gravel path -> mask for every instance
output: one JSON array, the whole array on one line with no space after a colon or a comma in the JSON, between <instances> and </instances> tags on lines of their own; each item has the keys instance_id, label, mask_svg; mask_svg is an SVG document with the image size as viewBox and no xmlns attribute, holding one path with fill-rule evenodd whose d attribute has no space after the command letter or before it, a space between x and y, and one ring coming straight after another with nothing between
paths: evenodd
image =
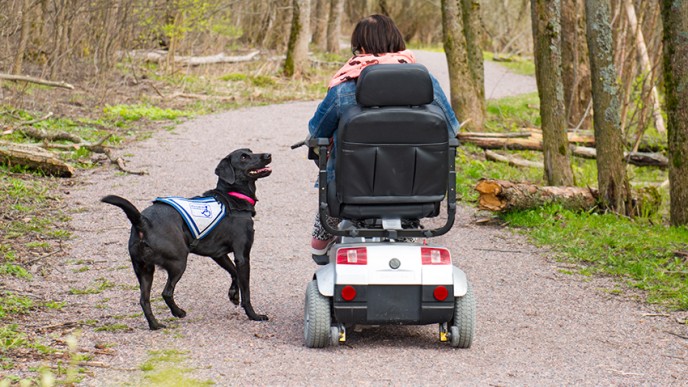
<instances>
[{"instance_id":1,"label":"gravel path","mask_svg":"<svg viewBox=\"0 0 688 387\"><path fill-rule=\"evenodd\" d=\"M316 101L242 109L198 118L127 149L130 168L148 170L148 176L119 175L111 169L86 172L69 194L75 235L65 269L51 278L58 286L51 291L66 293L69 289L95 287L103 278L115 285L98 294L68 296L68 304L59 320L97 320L96 325L124 323L133 329L113 333L84 329L79 346L89 349L98 344L112 344L113 355L101 355L92 360L108 363L109 368L90 368L94 375L85 380L84 385L141 384L145 375L140 369L152 350L186 350L185 366L193 369L189 376L199 380L211 380L220 385L468 385L688 385L688 342L672 333L687 336L686 328L665 317L649 315L653 309L607 291L615 287L611 281L562 274L547 252L538 250L504 228L477 225L475 210L461 206L454 229L438 241L450 248L458 265L468 274L478 301L476 338L471 349L459 351L437 341L437 326L373 328L349 333L347 345L321 350L309 349L303 346L303 301L305 289L316 267L308 253L311 224L317 196L312 184L317 170L302 149L294 151L288 147L303 138ZM242 147L273 154L273 175L258 182L256 236L251 265L252 302L257 312L269 315L269 322L252 322L226 298L229 276L208 258L191 255L187 271L177 287L176 300L189 313L185 319L169 321L170 330L150 332L138 305L138 289L126 248L130 224L119 209L98 202L106 194L121 194L143 209L154 197L170 195L195 196L215 186L214 165L233 149ZM487 94L496 97L494 90L529 91L535 87L531 77L513 77L486 64ZM154 310L160 320L170 317L159 296L166 275L156 272ZM420 61L433 60L434 54L419 56ZM446 77L439 67L438 78Z\"/></svg>"}]
</instances>

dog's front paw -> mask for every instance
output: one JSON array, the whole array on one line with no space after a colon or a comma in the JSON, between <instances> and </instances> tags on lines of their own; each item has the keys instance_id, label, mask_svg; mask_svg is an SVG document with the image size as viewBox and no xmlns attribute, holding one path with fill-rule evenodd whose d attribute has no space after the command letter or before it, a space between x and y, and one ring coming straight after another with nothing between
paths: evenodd
<instances>
[{"instance_id":1,"label":"dog's front paw","mask_svg":"<svg viewBox=\"0 0 688 387\"><path fill-rule=\"evenodd\" d=\"M173 317L174 316L179 318L183 318L186 316L186 312L182 309L180 308L176 308L176 310L172 310Z\"/></svg>"}]
</instances>

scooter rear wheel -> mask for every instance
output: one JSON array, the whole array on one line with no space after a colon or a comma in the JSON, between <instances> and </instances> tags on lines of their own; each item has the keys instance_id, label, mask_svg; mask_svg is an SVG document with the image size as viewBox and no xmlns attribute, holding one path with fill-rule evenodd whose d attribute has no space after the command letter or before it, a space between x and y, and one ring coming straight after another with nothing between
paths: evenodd
<instances>
[{"instance_id":1,"label":"scooter rear wheel","mask_svg":"<svg viewBox=\"0 0 688 387\"><path fill-rule=\"evenodd\" d=\"M465 295L460 297L455 297L455 306L454 317L450 329L451 336L450 341L451 346L459 348L470 348L473 340L475 330L476 302L470 284L467 284L467 291Z\"/></svg>"},{"instance_id":2,"label":"scooter rear wheel","mask_svg":"<svg viewBox=\"0 0 688 387\"><path fill-rule=\"evenodd\" d=\"M331 327L330 299L324 296L319 292L316 280L312 280L308 285L306 290L304 312L304 335L305 345L310 348L322 348L330 345Z\"/></svg>"}]
</instances>

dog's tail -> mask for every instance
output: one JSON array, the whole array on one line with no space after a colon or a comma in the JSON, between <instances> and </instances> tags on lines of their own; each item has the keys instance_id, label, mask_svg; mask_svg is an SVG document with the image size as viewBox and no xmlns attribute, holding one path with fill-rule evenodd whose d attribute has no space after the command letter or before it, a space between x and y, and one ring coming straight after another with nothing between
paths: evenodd
<instances>
[{"instance_id":1,"label":"dog's tail","mask_svg":"<svg viewBox=\"0 0 688 387\"><path fill-rule=\"evenodd\" d=\"M127 217L135 228L140 231L144 226L143 219L139 211L132 203L125 199L121 197L114 195L109 195L102 198L101 201L105 203L111 204L121 208L125 213Z\"/></svg>"}]
</instances>

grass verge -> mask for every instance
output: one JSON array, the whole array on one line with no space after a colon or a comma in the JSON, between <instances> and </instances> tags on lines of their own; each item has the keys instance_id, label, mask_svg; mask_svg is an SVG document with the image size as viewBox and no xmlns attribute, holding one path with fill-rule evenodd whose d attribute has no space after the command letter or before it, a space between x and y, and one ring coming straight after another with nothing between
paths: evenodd
<instances>
[{"instance_id":1,"label":"grass verge","mask_svg":"<svg viewBox=\"0 0 688 387\"><path fill-rule=\"evenodd\" d=\"M538 245L547 246L557 253L558 258L579 265L579 273L585 275L599 274L614 277L631 287L645 291L647 296L646 301L671 310L688 310L688 229L681 227L668 227L638 220L633 220L612 214L600 214L589 212L573 212L556 205L544 207L528 211L508 213L501 216L507 223L525 233Z\"/></svg>"}]
</instances>

